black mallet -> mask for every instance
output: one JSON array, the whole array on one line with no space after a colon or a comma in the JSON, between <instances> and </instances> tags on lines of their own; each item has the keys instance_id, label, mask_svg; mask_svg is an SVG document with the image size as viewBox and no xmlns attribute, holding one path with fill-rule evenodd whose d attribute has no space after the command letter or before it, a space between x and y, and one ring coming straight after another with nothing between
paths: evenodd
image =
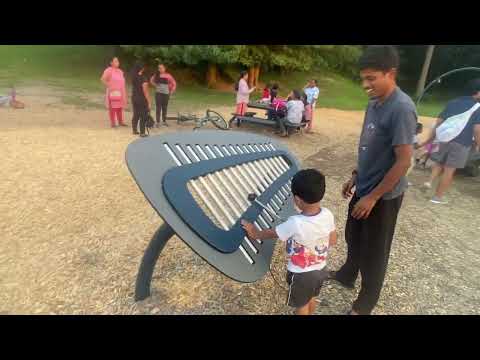
<instances>
[{"instance_id":1,"label":"black mallet","mask_svg":"<svg viewBox=\"0 0 480 360\"><path fill-rule=\"evenodd\" d=\"M252 193L248 195L248 199L250 202L254 202L258 205L264 209L271 215L282 221L285 221L275 213L268 208L262 203L257 199L257 195L253 193Z\"/></svg>"}]
</instances>

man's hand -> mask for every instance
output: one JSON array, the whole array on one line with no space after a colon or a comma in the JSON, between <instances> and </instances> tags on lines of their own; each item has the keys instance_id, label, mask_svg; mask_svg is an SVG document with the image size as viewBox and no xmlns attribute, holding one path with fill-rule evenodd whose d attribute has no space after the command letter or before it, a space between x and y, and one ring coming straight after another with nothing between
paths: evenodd
<instances>
[{"instance_id":1,"label":"man's hand","mask_svg":"<svg viewBox=\"0 0 480 360\"><path fill-rule=\"evenodd\" d=\"M245 220L241 220L241 222L243 229L246 231L248 239L253 240L258 239L258 232L256 228L253 224L248 222Z\"/></svg>"},{"instance_id":2,"label":"man's hand","mask_svg":"<svg viewBox=\"0 0 480 360\"><path fill-rule=\"evenodd\" d=\"M344 184L342 188L342 195L344 199L348 199L353 195L353 191L352 190L355 185L355 177L352 177L349 181Z\"/></svg>"},{"instance_id":3,"label":"man's hand","mask_svg":"<svg viewBox=\"0 0 480 360\"><path fill-rule=\"evenodd\" d=\"M371 195L367 195L363 197L356 203L352 212L352 217L358 220L363 219L367 219L370 214L377 201L378 200L374 199Z\"/></svg>"}]
</instances>

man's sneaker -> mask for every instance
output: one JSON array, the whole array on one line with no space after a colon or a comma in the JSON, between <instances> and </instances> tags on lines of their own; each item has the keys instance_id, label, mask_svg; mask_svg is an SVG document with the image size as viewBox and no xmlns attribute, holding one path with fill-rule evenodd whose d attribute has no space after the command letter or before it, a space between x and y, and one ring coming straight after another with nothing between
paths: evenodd
<instances>
[{"instance_id":1,"label":"man's sneaker","mask_svg":"<svg viewBox=\"0 0 480 360\"><path fill-rule=\"evenodd\" d=\"M432 188L432 186L430 182L425 182L424 185L425 188L430 189Z\"/></svg>"},{"instance_id":2,"label":"man's sneaker","mask_svg":"<svg viewBox=\"0 0 480 360\"><path fill-rule=\"evenodd\" d=\"M156 122L158 123L155 123L155 128L159 128L160 127L160 123Z\"/></svg>"},{"instance_id":3,"label":"man's sneaker","mask_svg":"<svg viewBox=\"0 0 480 360\"><path fill-rule=\"evenodd\" d=\"M448 201L442 198L435 196L429 201L436 204L447 204L448 202Z\"/></svg>"},{"instance_id":4,"label":"man's sneaker","mask_svg":"<svg viewBox=\"0 0 480 360\"><path fill-rule=\"evenodd\" d=\"M163 126L167 127L170 125L166 124L168 123L164 121L162 124Z\"/></svg>"},{"instance_id":5,"label":"man's sneaker","mask_svg":"<svg viewBox=\"0 0 480 360\"><path fill-rule=\"evenodd\" d=\"M413 186L413 183L409 182L408 181L408 185L409 187Z\"/></svg>"}]
</instances>

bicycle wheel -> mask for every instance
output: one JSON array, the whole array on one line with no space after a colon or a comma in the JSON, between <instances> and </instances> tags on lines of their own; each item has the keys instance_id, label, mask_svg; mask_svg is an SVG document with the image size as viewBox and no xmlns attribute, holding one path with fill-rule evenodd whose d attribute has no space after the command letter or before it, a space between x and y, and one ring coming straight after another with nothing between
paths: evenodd
<instances>
[{"instance_id":1,"label":"bicycle wheel","mask_svg":"<svg viewBox=\"0 0 480 360\"><path fill-rule=\"evenodd\" d=\"M206 114L209 121L213 123L214 126L222 130L227 130L229 129L229 125L227 121L218 113L212 110L207 110Z\"/></svg>"}]
</instances>

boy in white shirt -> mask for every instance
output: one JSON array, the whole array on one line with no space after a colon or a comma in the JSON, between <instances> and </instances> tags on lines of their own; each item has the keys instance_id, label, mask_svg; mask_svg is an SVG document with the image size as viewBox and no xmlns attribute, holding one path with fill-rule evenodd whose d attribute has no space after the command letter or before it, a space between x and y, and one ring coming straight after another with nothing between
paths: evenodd
<instances>
[{"instance_id":1,"label":"boy in white shirt","mask_svg":"<svg viewBox=\"0 0 480 360\"><path fill-rule=\"evenodd\" d=\"M295 206L300 210L301 214L292 216L286 221L275 228L261 231L243 219L242 224L250 239L264 240L278 238L286 243L286 248L288 260L287 273L287 282L289 286L287 305L296 308L296 315L310 315L314 313L316 304L315 299L318 295L323 282L327 278L326 263L328 248L336 244L337 237L333 215L328 209L321 207L320 202L323 198L325 191L325 176L318 171L313 169L300 170L293 178L291 189L294 199Z\"/></svg>"}]
</instances>

